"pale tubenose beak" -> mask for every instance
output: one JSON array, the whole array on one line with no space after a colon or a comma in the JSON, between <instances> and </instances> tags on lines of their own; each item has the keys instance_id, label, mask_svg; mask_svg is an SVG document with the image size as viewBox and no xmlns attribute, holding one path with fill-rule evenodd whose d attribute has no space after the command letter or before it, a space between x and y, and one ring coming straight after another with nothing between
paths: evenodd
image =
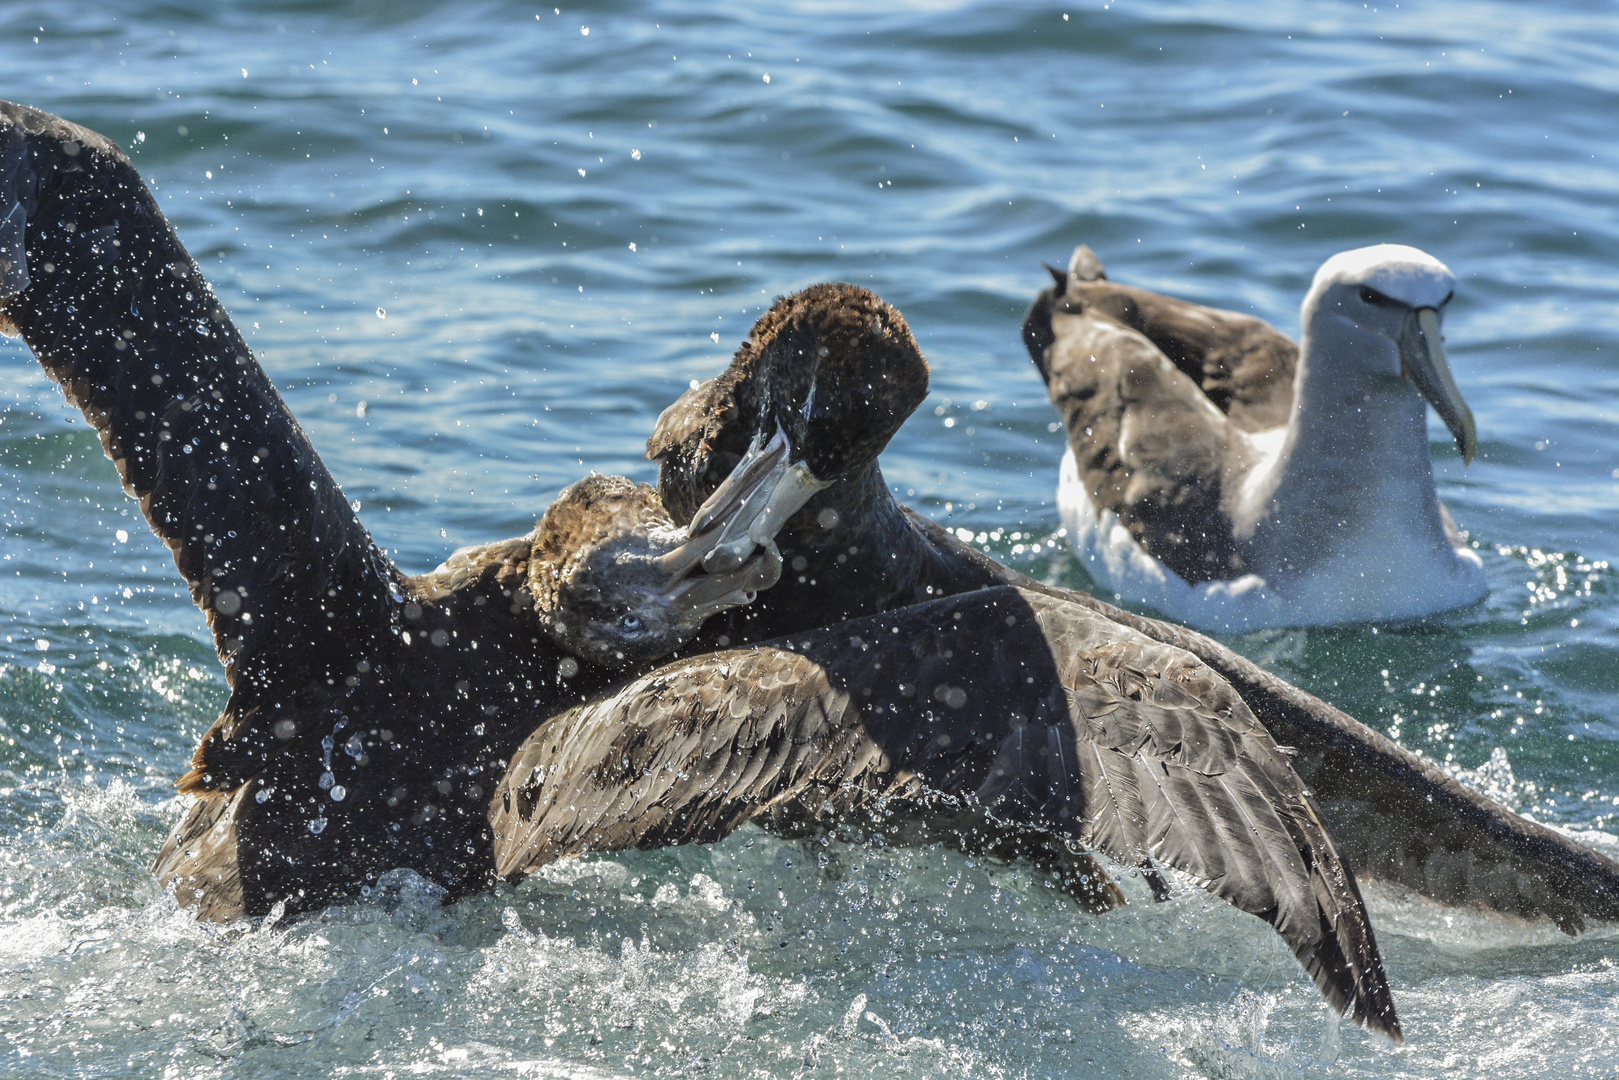
<instances>
[{"instance_id":1,"label":"pale tubenose beak","mask_svg":"<svg viewBox=\"0 0 1619 1080\"><path fill-rule=\"evenodd\" d=\"M708 546L700 561L708 573L731 572L746 563L756 550L766 545L787 522L813 495L830 485L818 478L804 463L791 461L791 445L780 429L767 441L759 434L731 474L697 510L688 528L697 544L699 536Z\"/></svg>"},{"instance_id":2,"label":"pale tubenose beak","mask_svg":"<svg viewBox=\"0 0 1619 1080\"><path fill-rule=\"evenodd\" d=\"M671 583L660 595L659 600L677 610L700 613L705 617L727 608L751 604L758 592L773 586L780 578L782 566L780 555L774 543L767 540L742 565L730 571L689 575Z\"/></svg>"},{"instance_id":3,"label":"pale tubenose beak","mask_svg":"<svg viewBox=\"0 0 1619 1080\"><path fill-rule=\"evenodd\" d=\"M1444 353L1438 312L1432 307L1416 308L1408 317L1398 342L1403 374L1432 406L1453 436L1465 464L1469 464L1478 449L1474 418L1453 379Z\"/></svg>"},{"instance_id":4,"label":"pale tubenose beak","mask_svg":"<svg viewBox=\"0 0 1619 1080\"><path fill-rule=\"evenodd\" d=\"M685 530L687 540L658 558L659 569L668 577L652 597L659 603L683 611L707 614L750 603L758 592L778 582L783 564L773 537L797 509L825 484L818 482L804 465L789 463L789 441L779 432L768 441L756 437L747 454L699 509Z\"/></svg>"}]
</instances>

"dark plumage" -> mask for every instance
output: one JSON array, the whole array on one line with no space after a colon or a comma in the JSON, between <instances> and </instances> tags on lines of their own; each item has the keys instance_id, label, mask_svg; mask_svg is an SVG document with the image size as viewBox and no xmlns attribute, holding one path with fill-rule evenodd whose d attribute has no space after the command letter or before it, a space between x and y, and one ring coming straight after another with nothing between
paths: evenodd
<instances>
[{"instance_id":1,"label":"dark plumage","mask_svg":"<svg viewBox=\"0 0 1619 1080\"><path fill-rule=\"evenodd\" d=\"M711 620L698 640L705 646L741 644L902 606L959 589L951 582L993 580L975 574L976 552L935 542L936 528L892 499L876 456L927 394L928 367L901 313L867 290L848 284L822 284L776 301L752 330L725 371L686 392L661 415L647 446L647 456L659 463L658 493L678 523L688 521L750 449L782 427L796 453L828 488L811 496L774 536L786 559L783 579L754 612ZM828 419L819 424L796 424L809 386L815 386L815 409Z\"/></svg>"},{"instance_id":2,"label":"dark plumage","mask_svg":"<svg viewBox=\"0 0 1619 1080\"><path fill-rule=\"evenodd\" d=\"M1044 585L1002 566L894 500L872 459L813 497L776 536L785 565L783 579L751 607L717 616L699 633L698 643L735 645L810 630L848 618L896 610L941 596L1008 584L1070 600L1149 638L1185 649L1226 679L1274 737L1300 751L1294 765L1318 800L1346 858L1364 872L1392 880L1443 902L1480 904L1525 917L1546 916L1573 933L1589 918L1619 919L1619 865L1459 783L1437 766L1202 634L1116 608L1085 594ZM764 319L725 376L698 385L665 413L647 451L660 462L659 491L676 518L709 495L714 477L668 463L747 447L757 434L755 414L733 407L757 372L772 323ZM1289 364L1285 348L1252 320L1232 315L1220 340L1198 355L1212 385L1223 386L1234 413L1267 424L1278 412L1260 387ZM1151 296L1133 299L1127 292L1113 302L1133 318L1146 318ZM813 303L808 290L777 305L791 309ZM702 414L719 419L718 435ZM1177 325L1160 313L1154 325Z\"/></svg>"},{"instance_id":3,"label":"dark plumage","mask_svg":"<svg viewBox=\"0 0 1619 1080\"><path fill-rule=\"evenodd\" d=\"M734 650L677 662L547 722L525 741L490 807L498 871L509 876L582 852L717 840L751 819L782 828L907 812L940 818L963 847L1017 825L1032 826L1138 867L1160 862L1186 872L1215 894L1275 926L1333 1006L1398 1040L1400 1031L1370 925L1354 880L1285 755L1226 681L1184 650L1159 644L1069 600L1002 586Z\"/></svg>"},{"instance_id":4,"label":"dark plumage","mask_svg":"<svg viewBox=\"0 0 1619 1080\"><path fill-rule=\"evenodd\" d=\"M773 582L777 568L768 549L724 576L692 573L711 545L673 525L650 488L595 476L567 490L531 535L460 552L433 574L406 577L377 549L121 150L100 136L33 109L0 103L0 312L97 431L126 488L169 547L212 631L232 694L178 786L199 797L157 858L156 874L208 918L264 913L279 900L295 911L359 892L390 867L411 867L458 895L490 881L487 799L517 743L542 718L607 686L626 668L668 652L712 613Z\"/></svg>"}]
</instances>

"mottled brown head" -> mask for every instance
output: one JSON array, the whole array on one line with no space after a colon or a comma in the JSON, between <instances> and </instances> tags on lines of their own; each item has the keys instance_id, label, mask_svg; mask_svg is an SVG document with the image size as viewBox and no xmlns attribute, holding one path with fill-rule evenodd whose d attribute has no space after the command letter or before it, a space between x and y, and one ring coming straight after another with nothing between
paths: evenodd
<instances>
[{"instance_id":1,"label":"mottled brown head","mask_svg":"<svg viewBox=\"0 0 1619 1080\"><path fill-rule=\"evenodd\" d=\"M779 427L793 447L793 458L804 462L821 481L839 481L876 459L891 437L927 395L928 367L902 315L870 291L847 283L819 284L777 301L755 325L720 382L729 383L741 417L755 416L752 434L770 435Z\"/></svg>"},{"instance_id":2,"label":"mottled brown head","mask_svg":"<svg viewBox=\"0 0 1619 1080\"><path fill-rule=\"evenodd\" d=\"M613 667L629 667L667 655L693 636L707 617L725 608L750 602L756 590L769 587L779 577L779 562L771 550L729 575L693 574L703 549L669 518L653 488L616 476L591 475L565 489L537 525L528 567L528 586L550 635L562 648L583 659Z\"/></svg>"},{"instance_id":3,"label":"mottled brown head","mask_svg":"<svg viewBox=\"0 0 1619 1080\"><path fill-rule=\"evenodd\" d=\"M767 442L779 429L791 445L787 461L803 463L818 480L830 483L850 477L875 460L895 432L926 396L929 369L901 314L870 291L850 284L820 284L779 300L758 320L725 372L692 388L665 411L648 443L648 457L660 462L660 493L677 520L687 520L756 442Z\"/></svg>"}]
</instances>

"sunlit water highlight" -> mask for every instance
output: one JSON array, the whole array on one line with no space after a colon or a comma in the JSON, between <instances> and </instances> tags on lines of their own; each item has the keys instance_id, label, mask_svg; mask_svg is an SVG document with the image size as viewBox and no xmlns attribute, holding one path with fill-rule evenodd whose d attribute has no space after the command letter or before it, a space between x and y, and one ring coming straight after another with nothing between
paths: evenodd
<instances>
[{"instance_id":1,"label":"sunlit water highlight","mask_svg":"<svg viewBox=\"0 0 1619 1080\"><path fill-rule=\"evenodd\" d=\"M1619 588L1609 563L1619 555L1619 289L1615 275L1619 23L1602 7L1467 3L1397 7L1256 4L918 5L877 13L855 4L750 5L698 13L682 5L209 4L170 0L110 6L57 1L0 10L0 94L72 117L127 147L377 539L418 572L461 544L523 532L558 489L590 468L652 478L640 447L658 411L690 381L713 373L770 297L830 277L866 283L903 309L934 366L933 394L883 459L905 498L1024 570L1088 585L1053 534L1060 434L1016 333L1023 306L1077 241L1092 244L1115 277L1258 313L1291 332L1314 267L1333 250L1388 239L1423 246L1459 273L1446 344L1481 431L1480 458L1465 471L1437 423L1431 439L1443 496L1484 557L1493 592L1481 607L1425 626L1261 632L1233 644L1515 806L1610 853L1619 852ZM166 553L119 490L97 441L15 342L0 355L0 1068L8 1075L1049 1076L1579 1076L1619 1072L1614 928L1581 936L1370 890L1409 1044L1400 1049L1331 1021L1274 935L1193 889L1101 917L1083 915L1031 870L838 840L790 844L751 830L719 846L590 859L450 908L407 874L368 903L230 930L198 925L158 892L146 867L182 808L169 786L225 697L218 667Z\"/></svg>"}]
</instances>

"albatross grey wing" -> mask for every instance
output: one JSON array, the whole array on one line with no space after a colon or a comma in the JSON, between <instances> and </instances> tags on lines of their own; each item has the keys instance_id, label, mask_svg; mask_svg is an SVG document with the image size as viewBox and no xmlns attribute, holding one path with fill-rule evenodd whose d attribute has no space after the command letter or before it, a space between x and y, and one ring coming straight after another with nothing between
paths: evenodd
<instances>
[{"instance_id":1,"label":"albatross grey wing","mask_svg":"<svg viewBox=\"0 0 1619 1080\"><path fill-rule=\"evenodd\" d=\"M210 626L233 692L224 714L205 738L182 788L189 790L231 789L258 770L275 743L276 706L261 691L272 685L317 703L342 685L367 637L388 626L394 570L373 544L308 440L253 357L122 150L99 135L33 109L0 102L0 217L20 207L27 267L21 290L0 298L0 308L71 402L81 408L156 534L166 542Z\"/></svg>"},{"instance_id":2,"label":"albatross grey wing","mask_svg":"<svg viewBox=\"0 0 1619 1080\"><path fill-rule=\"evenodd\" d=\"M1253 432L1284 426L1290 413L1299 346L1269 324L1252 316L1197 304L1144 289L1108 281L1097 257L1083 244L1075 252L1068 271L1046 297L1068 314L1084 310L1142 334L1186 375L1241 429ZM1032 312L1024 331L1032 352L1049 312Z\"/></svg>"},{"instance_id":3,"label":"albatross grey wing","mask_svg":"<svg viewBox=\"0 0 1619 1080\"><path fill-rule=\"evenodd\" d=\"M675 663L546 722L520 748L490 807L498 873L514 877L556 858L594 851L717 840L749 820L827 819L894 802L914 807L938 800L981 807L1009 827L1040 827L1139 867L1159 860L1277 928L1334 1007L1398 1039L1399 1028L1366 912L1352 877L1286 758L1227 683L1193 656L1115 625L1079 604L1024 590L994 588L853 621L758 646Z\"/></svg>"},{"instance_id":4,"label":"albatross grey wing","mask_svg":"<svg viewBox=\"0 0 1619 1080\"><path fill-rule=\"evenodd\" d=\"M1244 569L1226 509L1224 483L1241 445L1233 446L1231 423L1196 383L1148 337L1097 308L1051 292L1037 299L1025 323L1025 339L1063 424L1085 490L1097 512L1113 511L1144 550L1191 584L1240 577Z\"/></svg>"}]
</instances>

